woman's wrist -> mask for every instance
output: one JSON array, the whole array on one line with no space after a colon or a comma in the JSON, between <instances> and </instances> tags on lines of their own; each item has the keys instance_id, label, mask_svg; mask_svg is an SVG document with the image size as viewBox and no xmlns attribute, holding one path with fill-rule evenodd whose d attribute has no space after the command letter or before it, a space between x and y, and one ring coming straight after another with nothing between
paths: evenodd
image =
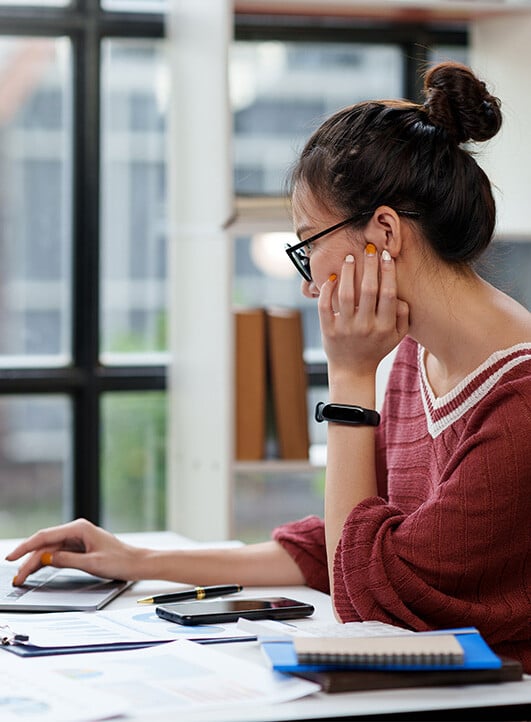
<instances>
[{"instance_id":1,"label":"woman's wrist","mask_svg":"<svg viewBox=\"0 0 531 722\"><path fill-rule=\"evenodd\" d=\"M338 373L329 370L329 401L332 403L337 403L353 405L358 405L369 408L374 408L376 395L375 390L375 374L370 374L363 376L359 376L354 374Z\"/></svg>"},{"instance_id":2,"label":"woman's wrist","mask_svg":"<svg viewBox=\"0 0 531 722\"><path fill-rule=\"evenodd\" d=\"M173 556L177 553L173 551L170 552L148 548L132 547L133 557L131 561L131 579L139 580L154 579L166 580L171 581L171 569L175 574L175 559L169 560L169 555Z\"/></svg>"}]
</instances>

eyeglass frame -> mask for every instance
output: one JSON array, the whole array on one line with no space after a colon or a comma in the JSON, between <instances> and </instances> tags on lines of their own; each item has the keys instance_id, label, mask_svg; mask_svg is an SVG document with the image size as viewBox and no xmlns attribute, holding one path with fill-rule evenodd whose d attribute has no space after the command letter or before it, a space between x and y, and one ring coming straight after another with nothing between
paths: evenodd
<instances>
[{"instance_id":1,"label":"eyeglass frame","mask_svg":"<svg viewBox=\"0 0 531 722\"><path fill-rule=\"evenodd\" d=\"M310 270L310 257L299 253L302 248L331 233L357 220L361 217L374 214L374 209L360 212L321 231L295 245L285 244L285 251L293 264L305 281L309 282L313 281ZM422 215L417 211L400 210L395 209L396 214L414 218L418 218Z\"/></svg>"}]
</instances>

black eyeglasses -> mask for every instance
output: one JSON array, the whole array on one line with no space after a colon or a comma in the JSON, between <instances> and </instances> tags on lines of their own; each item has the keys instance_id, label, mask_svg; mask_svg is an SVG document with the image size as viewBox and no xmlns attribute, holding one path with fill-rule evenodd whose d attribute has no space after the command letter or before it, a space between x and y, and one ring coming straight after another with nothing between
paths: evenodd
<instances>
[{"instance_id":1,"label":"black eyeglasses","mask_svg":"<svg viewBox=\"0 0 531 722\"><path fill-rule=\"evenodd\" d=\"M298 271L305 280L309 282L313 280L311 275L310 266L310 258L307 254L306 250L309 245L317 240L334 231L359 219L364 216L373 214L375 210L366 210L358 213L325 229L293 246L286 244L285 249L288 256ZM396 213L407 217L416 218L420 218L420 213L416 211L398 210L394 209Z\"/></svg>"}]
</instances>

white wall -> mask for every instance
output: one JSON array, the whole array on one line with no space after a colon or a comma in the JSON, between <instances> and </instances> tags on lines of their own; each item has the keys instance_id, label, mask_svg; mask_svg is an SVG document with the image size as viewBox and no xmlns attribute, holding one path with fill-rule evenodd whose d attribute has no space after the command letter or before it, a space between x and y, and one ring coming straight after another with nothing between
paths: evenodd
<instances>
[{"instance_id":1,"label":"white wall","mask_svg":"<svg viewBox=\"0 0 531 722\"><path fill-rule=\"evenodd\" d=\"M170 341L172 360L170 371L170 430L168 442L168 528L198 540L223 539L229 537L232 450L233 442L231 287L232 279L231 244L224 225L232 214L231 119L228 97L227 56L232 34L232 6L230 0L172 0L168 32L169 38L171 98L169 145L170 267Z\"/></svg>"},{"instance_id":2,"label":"white wall","mask_svg":"<svg viewBox=\"0 0 531 722\"><path fill-rule=\"evenodd\" d=\"M531 238L531 84L529 74L531 66L531 12L475 21L471 25L471 65L487 83L492 92L501 99L504 119L500 133L486 144L478 159L496 187L495 193L498 206L498 236Z\"/></svg>"}]
</instances>

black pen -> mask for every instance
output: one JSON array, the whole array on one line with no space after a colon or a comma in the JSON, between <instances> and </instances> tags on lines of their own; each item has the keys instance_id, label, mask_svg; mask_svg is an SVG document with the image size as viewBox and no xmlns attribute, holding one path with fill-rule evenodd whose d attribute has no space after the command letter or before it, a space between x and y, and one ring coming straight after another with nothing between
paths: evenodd
<instances>
[{"instance_id":1,"label":"black pen","mask_svg":"<svg viewBox=\"0 0 531 722\"><path fill-rule=\"evenodd\" d=\"M195 587L191 589L173 593L163 594L137 600L138 604L155 604L182 601L192 599L200 600L209 597L219 596L241 592L244 587L234 584L230 585L218 585L202 587Z\"/></svg>"},{"instance_id":2,"label":"black pen","mask_svg":"<svg viewBox=\"0 0 531 722\"><path fill-rule=\"evenodd\" d=\"M191 641L204 645L229 643L246 642L257 641L259 637L255 636L239 636L237 637L224 637L202 638L192 639Z\"/></svg>"}]
</instances>

